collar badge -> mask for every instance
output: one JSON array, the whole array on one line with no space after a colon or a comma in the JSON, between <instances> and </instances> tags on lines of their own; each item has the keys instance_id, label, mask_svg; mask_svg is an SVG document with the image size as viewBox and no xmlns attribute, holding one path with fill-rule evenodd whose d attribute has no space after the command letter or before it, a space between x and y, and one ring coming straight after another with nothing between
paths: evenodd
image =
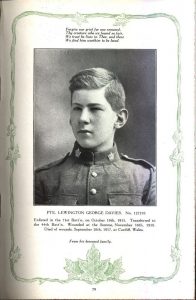
<instances>
[{"instance_id":1,"label":"collar badge","mask_svg":"<svg viewBox=\"0 0 196 300\"><path fill-rule=\"evenodd\" d=\"M81 153L81 150L80 152L79 147L76 151L75 149L75 155L78 159Z\"/></svg>"},{"instance_id":2,"label":"collar badge","mask_svg":"<svg viewBox=\"0 0 196 300\"><path fill-rule=\"evenodd\" d=\"M114 159L114 153L110 152L108 156L108 159L111 161L115 160Z\"/></svg>"}]
</instances>

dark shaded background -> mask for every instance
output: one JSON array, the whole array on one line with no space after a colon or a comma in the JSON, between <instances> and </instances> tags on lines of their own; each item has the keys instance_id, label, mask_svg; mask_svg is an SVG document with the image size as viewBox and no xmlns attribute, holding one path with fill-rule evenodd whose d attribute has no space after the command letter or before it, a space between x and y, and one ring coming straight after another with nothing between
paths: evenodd
<instances>
[{"instance_id":1,"label":"dark shaded background","mask_svg":"<svg viewBox=\"0 0 196 300\"><path fill-rule=\"evenodd\" d=\"M120 79L125 89L127 107L129 111L129 118L126 125L116 133L116 140L119 151L132 157L137 158L142 158L147 160L155 165L156 161L155 153L156 147L156 81L156 50L152 49L48 49L35 49L34 54L34 166L35 168L62 157L71 150L75 140L69 124L70 97L69 86L69 80L80 70L93 67L102 67L110 70L116 73Z\"/></svg>"}]
</instances>

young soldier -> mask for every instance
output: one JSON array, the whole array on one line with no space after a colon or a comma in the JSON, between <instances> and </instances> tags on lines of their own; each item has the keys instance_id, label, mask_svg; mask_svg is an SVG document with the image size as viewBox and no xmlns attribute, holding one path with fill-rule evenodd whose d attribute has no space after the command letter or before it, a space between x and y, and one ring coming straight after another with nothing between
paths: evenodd
<instances>
[{"instance_id":1,"label":"young soldier","mask_svg":"<svg viewBox=\"0 0 196 300\"><path fill-rule=\"evenodd\" d=\"M35 173L35 204L48 205L131 205L139 206L142 205L156 205L155 196L156 189L155 184L155 168L148 162L140 159L135 160L125 155L119 155L114 139L115 131L125 125L129 114L125 108L125 95L124 88L115 74L103 68L93 68L84 70L75 75L70 81L71 101L71 107L70 122L76 141L72 152L62 159L47 165L39 169Z\"/></svg>"}]
</instances>

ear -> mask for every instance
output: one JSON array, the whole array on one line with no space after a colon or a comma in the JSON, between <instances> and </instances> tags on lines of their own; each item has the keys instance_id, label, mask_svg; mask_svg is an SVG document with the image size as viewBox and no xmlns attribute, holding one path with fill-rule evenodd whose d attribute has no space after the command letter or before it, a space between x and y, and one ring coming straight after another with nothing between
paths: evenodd
<instances>
[{"instance_id":1,"label":"ear","mask_svg":"<svg viewBox=\"0 0 196 300\"><path fill-rule=\"evenodd\" d=\"M127 109L124 108L120 110L117 114L117 119L114 125L114 128L118 129L123 127L126 123L128 118L128 113Z\"/></svg>"}]
</instances>

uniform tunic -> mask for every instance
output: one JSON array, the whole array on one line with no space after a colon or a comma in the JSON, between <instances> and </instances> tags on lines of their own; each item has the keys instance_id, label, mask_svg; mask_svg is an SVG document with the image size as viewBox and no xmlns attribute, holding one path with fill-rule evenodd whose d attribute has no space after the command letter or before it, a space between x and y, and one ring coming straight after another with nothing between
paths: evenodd
<instances>
[{"instance_id":1,"label":"uniform tunic","mask_svg":"<svg viewBox=\"0 0 196 300\"><path fill-rule=\"evenodd\" d=\"M59 161L54 162L36 170L35 175L35 205L108 205L123 206L130 205L134 206L149 205L156 205L156 183L155 169L151 164L144 160L140 160L132 159L125 155L119 155L116 145L108 151L104 152L93 152L83 149L76 142L72 152Z\"/></svg>"}]
</instances>

